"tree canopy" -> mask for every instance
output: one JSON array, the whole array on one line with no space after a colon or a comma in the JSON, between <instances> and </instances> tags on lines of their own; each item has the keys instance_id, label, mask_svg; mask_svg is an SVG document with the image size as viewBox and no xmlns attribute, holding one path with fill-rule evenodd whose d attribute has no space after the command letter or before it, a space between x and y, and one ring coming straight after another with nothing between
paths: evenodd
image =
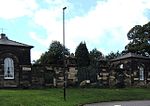
<instances>
[{"instance_id":1,"label":"tree canopy","mask_svg":"<svg viewBox=\"0 0 150 106\"><path fill-rule=\"evenodd\" d=\"M140 25L136 25L132 28L131 29L127 34L128 39L130 40L129 45L128 43L125 47L125 52L130 52L140 54L144 56L150 56L150 22L148 22L148 23L142 26Z\"/></svg>"},{"instance_id":2,"label":"tree canopy","mask_svg":"<svg viewBox=\"0 0 150 106\"><path fill-rule=\"evenodd\" d=\"M106 59L108 60L116 58L122 55L123 54L118 52L120 51L115 52L117 53L113 52L112 52L105 56Z\"/></svg>"},{"instance_id":3,"label":"tree canopy","mask_svg":"<svg viewBox=\"0 0 150 106\"><path fill-rule=\"evenodd\" d=\"M63 60L63 48L65 51L64 53L65 55L69 55L70 54L68 49L67 48L64 49L64 48L62 44L58 41L52 41L52 42L49 47L48 51L47 51L41 55L40 59L38 59L36 63L45 64L59 64L57 65L62 64Z\"/></svg>"},{"instance_id":4,"label":"tree canopy","mask_svg":"<svg viewBox=\"0 0 150 106\"><path fill-rule=\"evenodd\" d=\"M89 66L90 62L89 53L85 42L83 42L85 43L81 42L76 49L75 54L76 60L77 58L77 63L78 67L84 67Z\"/></svg>"},{"instance_id":5,"label":"tree canopy","mask_svg":"<svg viewBox=\"0 0 150 106\"><path fill-rule=\"evenodd\" d=\"M103 58L103 56L102 52L98 51L95 47L91 52L90 50L90 59L92 60L96 60L97 61Z\"/></svg>"}]
</instances>

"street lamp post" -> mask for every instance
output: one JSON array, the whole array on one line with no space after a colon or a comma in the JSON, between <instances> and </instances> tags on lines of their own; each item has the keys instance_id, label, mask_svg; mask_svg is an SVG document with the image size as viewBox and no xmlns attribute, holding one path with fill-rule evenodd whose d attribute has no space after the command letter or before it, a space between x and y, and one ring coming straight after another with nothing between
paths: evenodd
<instances>
[{"instance_id":1,"label":"street lamp post","mask_svg":"<svg viewBox=\"0 0 150 106\"><path fill-rule=\"evenodd\" d=\"M66 76L65 63L65 9L68 7L64 7L63 10L63 61L64 65L63 63L63 68L64 82L64 101L66 101Z\"/></svg>"}]
</instances>

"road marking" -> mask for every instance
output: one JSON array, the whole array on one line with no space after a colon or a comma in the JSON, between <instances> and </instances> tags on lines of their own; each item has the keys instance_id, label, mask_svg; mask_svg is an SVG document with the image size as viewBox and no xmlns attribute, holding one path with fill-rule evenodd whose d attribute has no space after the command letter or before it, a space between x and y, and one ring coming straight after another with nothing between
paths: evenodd
<instances>
[{"instance_id":1,"label":"road marking","mask_svg":"<svg viewBox=\"0 0 150 106\"><path fill-rule=\"evenodd\" d=\"M122 106L120 105L113 105L116 106Z\"/></svg>"}]
</instances>

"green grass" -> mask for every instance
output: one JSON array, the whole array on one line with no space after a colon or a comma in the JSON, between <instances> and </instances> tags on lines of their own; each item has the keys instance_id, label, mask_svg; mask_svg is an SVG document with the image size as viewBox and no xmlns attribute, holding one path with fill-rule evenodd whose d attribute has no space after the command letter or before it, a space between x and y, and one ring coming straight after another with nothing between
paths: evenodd
<instances>
[{"instance_id":1,"label":"green grass","mask_svg":"<svg viewBox=\"0 0 150 106\"><path fill-rule=\"evenodd\" d=\"M30 90L0 90L0 106L77 106L81 104L96 102L108 101L132 100L139 100L150 99L150 89L142 88L135 88L117 89L99 89L93 88L85 89L87 88L81 89L74 89L76 88L71 89L67 89L67 101L64 101L63 98L63 89L58 89L50 88L52 89L48 89Z\"/></svg>"}]
</instances>

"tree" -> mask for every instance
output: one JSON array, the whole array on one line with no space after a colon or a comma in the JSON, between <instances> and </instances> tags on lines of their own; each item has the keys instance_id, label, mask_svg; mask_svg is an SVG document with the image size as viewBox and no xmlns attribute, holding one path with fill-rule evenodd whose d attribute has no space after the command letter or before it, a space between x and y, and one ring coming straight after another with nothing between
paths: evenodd
<instances>
[{"instance_id":1,"label":"tree","mask_svg":"<svg viewBox=\"0 0 150 106\"><path fill-rule=\"evenodd\" d=\"M63 59L63 48L65 51L64 55L65 53L65 55L69 55L70 54L68 49L65 48L65 50L61 43L57 41L53 41L49 48L49 59L50 57L49 62L51 64L62 64Z\"/></svg>"},{"instance_id":2,"label":"tree","mask_svg":"<svg viewBox=\"0 0 150 106\"><path fill-rule=\"evenodd\" d=\"M88 50L86 46L86 43L84 42L85 43L81 42L76 49L75 54L75 56L77 60L77 64L78 70L77 75L79 83L84 80L88 80L89 78L88 65L89 67L90 61L89 54Z\"/></svg>"},{"instance_id":3,"label":"tree","mask_svg":"<svg viewBox=\"0 0 150 106\"><path fill-rule=\"evenodd\" d=\"M40 58L41 59L36 60L35 63L36 64L47 64L49 60L48 57L48 53L47 50L44 54L43 52Z\"/></svg>"},{"instance_id":4,"label":"tree","mask_svg":"<svg viewBox=\"0 0 150 106\"><path fill-rule=\"evenodd\" d=\"M105 56L106 59L108 60L116 58L122 55L123 54L118 52L120 51L115 52L117 53L112 52Z\"/></svg>"},{"instance_id":5,"label":"tree","mask_svg":"<svg viewBox=\"0 0 150 106\"><path fill-rule=\"evenodd\" d=\"M91 61L96 60L97 61L103 58L103 56L102 52L98 51L95 47L91 52L90 50L90 60L93 60Z\"/></svg>"},{"instance_id":6,"label":"tree","mask_svg":"<svg viewBox=\"0 0 150 106\"><path fill-rule=\"evenodd\" d=\"M132 28L131 29L128 33L127 35L128 39L129 40L130 40L129 44L126 45L125 50L124 52L128 53L129 52L140 54L144 56L150 56L150 22L148 22L148 23L142 26L140 25L136 25Z\"/></svg>"},{"instance_id":7,"label":"tree","mask_svg":"<svg viewBox=\"0 0 150 106\"><path fill-rule=\"evenodd\" d=\"M90 54L90 66L88 68L89 72L88 70L89 74L90 78L89 76L91 82L96 82L97 80L97 73L99 69L99 61L104 58L102 52L98 51L95 47L92 51L91 50L89 56Z\"/></svg>"},{"instance_id":8,"label":"tree","mask_svg":"<svg viewBox=\"0 0 150 106\"><path fill-rule=\"evenodd\" d=\"M77 63L78 67L85 67L89 66L90 62L89 53L85 42L83 43L82 41L77 48L75 52L75 56L77 60Z\"/></svg>"},{"instance_id":9,"label":"tree","mask_svg":"<svg viewBox=\"0 0 150 106\"><path fill-rule=\"evenodd\" d=\"M64 51L65 55L69 55L70 54L68 49L67 48L64 49L64 48L62 44L58 41L52 41L52 43L51 43L49 48L48 51L47 51L41 55L40 59L38 59L36 63L45 64L54 64L61 65L63 62L63 49L65 50L65 53Z\"/></svg>"}]
</instances>

